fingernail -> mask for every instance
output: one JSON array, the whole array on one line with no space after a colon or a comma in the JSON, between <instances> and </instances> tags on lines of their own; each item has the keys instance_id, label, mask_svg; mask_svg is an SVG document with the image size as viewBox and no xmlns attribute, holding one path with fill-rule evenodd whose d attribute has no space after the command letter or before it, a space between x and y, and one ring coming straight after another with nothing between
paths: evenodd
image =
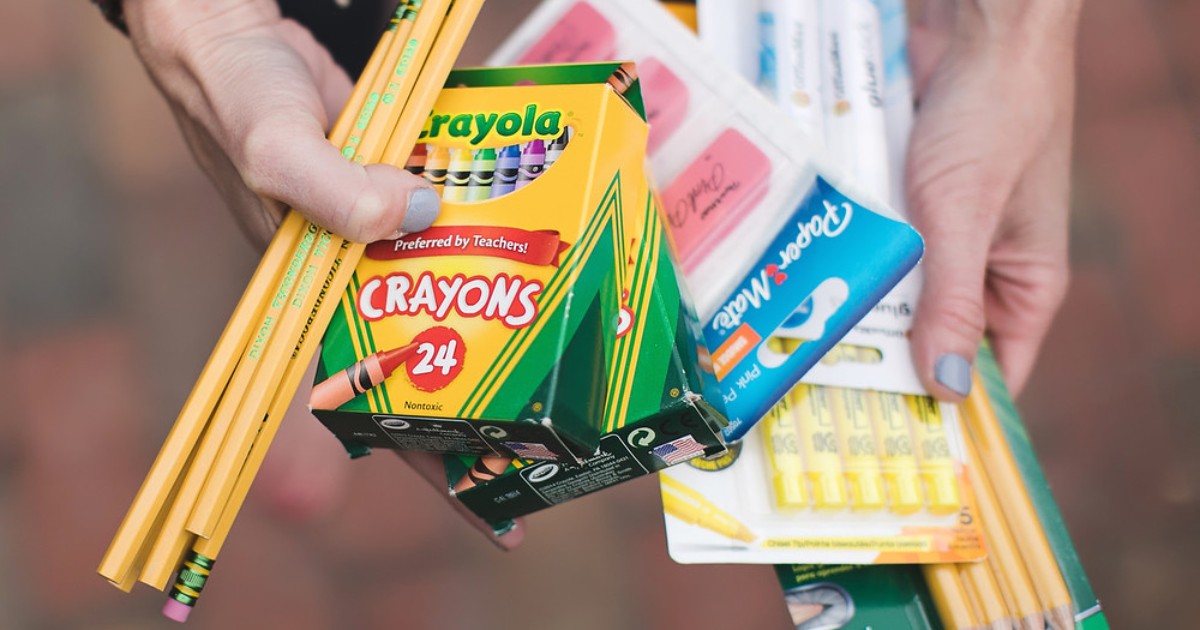
<instances>
[{"instance_id":1,"label":"fingernail","mask_svg":"<svg viewBox=\"0 0 1200 630\"><path fill-rule=\"evenodd\" d=\"M944 386L962 396L967 396L970 392L972 384L971 373L971 364L964 356L957 354L949 353L941 355L935 362L934 371L935 379Z\"/></svg>"},{"instance_id":2,"label":"fingernail","mask_svg":"<svg viewBox=\"0 0 1200 630\"><path fill-rule=\"evenodd\" d=\"M401 229L390 238L399 238L403 235L423 230L429 227L437 217L440 211L441 200L438 194L431 188L422 187L416 189L409 194L407 211Z\"/></svg>"}]
</instances>

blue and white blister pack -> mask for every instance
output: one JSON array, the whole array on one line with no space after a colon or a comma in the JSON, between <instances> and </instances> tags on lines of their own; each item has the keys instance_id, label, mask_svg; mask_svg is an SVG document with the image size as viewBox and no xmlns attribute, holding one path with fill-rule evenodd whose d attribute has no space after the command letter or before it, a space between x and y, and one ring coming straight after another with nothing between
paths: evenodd
<instances>
[{"instance_id":1,"label":"blue and white blister pack","mask_svg":"<svg viewBox=\"0 0 1200 630\"><path fill-rule=\"evenodd\" d=\"M711 314L704 311L704 334L730 423L725 432L726 440L737 441L811 368L917 264L923 252L923 240L907 223L874 211L844 193L824 176L814 175L805 195L753 264ZM799 341L799 345L788 355L766 341L774 337Z\"/></svg>"}]
</instances>

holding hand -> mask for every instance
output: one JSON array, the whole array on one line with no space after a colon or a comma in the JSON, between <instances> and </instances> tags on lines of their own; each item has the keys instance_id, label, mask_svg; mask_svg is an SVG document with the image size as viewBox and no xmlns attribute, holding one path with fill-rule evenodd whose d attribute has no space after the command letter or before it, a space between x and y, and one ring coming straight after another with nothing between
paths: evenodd
<instances>
[{"instance_id":1,"label":"holding hand","mask_svg":"<svg viewBox=\"0 0 1200 630\"><path fill-rule=\"evenodd\" d=\"M248 234L262 245L267 242L289 206L311 221L353 241L369 242L425 229L438 216L440 197L425 180L391 165L359 165L346 160L324 135L350 95L353 82L303 26L283 17L273 0L218 0L202 3L171 0L125 0L125 16L136 52L168 102L195 157L212 180Z\"/></svg>"},{"instance_id":2,"label":"holding hand","mask_svg":"<svg viewBox=\"0 0 1200 630\"><path fill-rule=\"evenodd\" d=\"M915 76L918 106L907 162L907 193L913 222L926 238L925 281L912 334L914 357L923 382L935 397L959 401L970 391L972 362L982 337L987 332L1009 388L1016 394L1022 389L1034 364L1041 343L1064 296L1068 278L1067 253L1070 151L1074 100L1074 44L1079 2L926 0L910 36L910 56Z\"/></svg>"}]
</instances>

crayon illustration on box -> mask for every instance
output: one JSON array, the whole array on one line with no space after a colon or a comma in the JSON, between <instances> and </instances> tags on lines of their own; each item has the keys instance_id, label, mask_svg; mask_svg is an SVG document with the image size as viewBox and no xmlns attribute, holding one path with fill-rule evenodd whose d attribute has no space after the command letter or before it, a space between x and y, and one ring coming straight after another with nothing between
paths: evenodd
<instances>
[{"instance_id":1,"label":"crayon illustration on box","mask_svg":"<svg viewBox=\"0 0 1200 630\"><path fill-rule=\"evenodd\" d=\"M632 190L641 187L645 123L631 107L605 83L620 64L612 63L560 68L459 70L444 89L426 124L421 145L404 167L423 174L443 192L443 210L432 228L403 238L369 245L324 340L312 405L315 414L353 453L376 447L507 457L575 461L594 453L604 432L603 413L618 348L617 322L623 306L618 288L625 274L627 241L642 235L628 232L627 214L645 211L627 204Z\"/></svg>"}]
</instances>

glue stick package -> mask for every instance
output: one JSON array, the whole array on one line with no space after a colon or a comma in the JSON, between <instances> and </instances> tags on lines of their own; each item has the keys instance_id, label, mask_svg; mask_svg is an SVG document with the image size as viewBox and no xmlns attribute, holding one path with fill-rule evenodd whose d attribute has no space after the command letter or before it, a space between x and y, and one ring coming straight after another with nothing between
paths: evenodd
<instances>
[{"instance_id":1,"label":"glue stick package","mask_svg":"<svg viewBox=\"0 0 1200 630\"><path fill-rule=\"evenodd\" d=\"M647 149L650 173L661 195L667 226L700 318L711 365L730 422L724 437L736 442L916 264L924 248L920 236L889 207L882 195L871 195L827 156L823 147L712 52L705 49L691 32L651 0L548 0L494 53L492 64L558 63L616 56L635 60L650 127ZM785 334L802 342L786 355L770 349L766 340Z\"/></svg>"}]
</instances>

